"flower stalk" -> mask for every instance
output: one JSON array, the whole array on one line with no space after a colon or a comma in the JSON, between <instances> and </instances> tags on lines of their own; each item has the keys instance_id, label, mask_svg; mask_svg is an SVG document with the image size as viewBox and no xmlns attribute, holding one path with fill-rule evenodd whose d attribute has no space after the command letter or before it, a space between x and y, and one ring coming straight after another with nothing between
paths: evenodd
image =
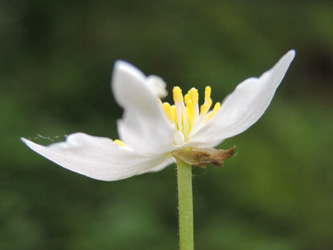
<instances>
[{"instance_id":1,"label":"flower stalk","mask_svg":"<svg viewBox=\"0 0 333 250\"><path fill-rule=\"evenodd\" d=\"M180 250L193 250L194 248L193 220L193 206L192 183L192 166L178 159L177 160L177 172L178 194L178 200L179 222L179 242Z\"/></svg>"}]
</instances>

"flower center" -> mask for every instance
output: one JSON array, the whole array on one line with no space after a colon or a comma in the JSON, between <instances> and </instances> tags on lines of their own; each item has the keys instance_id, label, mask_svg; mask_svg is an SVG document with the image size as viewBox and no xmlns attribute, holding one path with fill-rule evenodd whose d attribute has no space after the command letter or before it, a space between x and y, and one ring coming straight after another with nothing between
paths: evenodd
<instances>
[{"instance_id":1,"label":"flower center","mask_svg":"<svg viewBox=\"0 0 333 250\"><path fill-rule=\"evenodd\" d=\"M205 89L205 96L204 103L200 107L200 112L198 102L199 99L198 90L194 88L190 89L187 94L183 98L182 90L178 87L173 87L173 93L174 105L170 105L170 104L166 102L162 103L163 108L170 122L174 125L175 129L174 143L179 145L189 140L189 135L191 131L194 127L206 122L214 116L220 107L220 103L218 102L215 104L213 110L209 111L212 105L211 93L211 89L208 85Z\"/></svg>"}]
</instances>

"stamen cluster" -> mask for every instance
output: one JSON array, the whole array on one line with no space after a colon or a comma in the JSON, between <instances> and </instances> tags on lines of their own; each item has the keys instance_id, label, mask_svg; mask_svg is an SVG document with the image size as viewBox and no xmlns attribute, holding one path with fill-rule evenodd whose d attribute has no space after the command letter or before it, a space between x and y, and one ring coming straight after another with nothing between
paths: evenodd
<instances>
[{"instance_id":1,"label":"stamen cluster","mask_svg":"<svg viewBox=\"0 0 333 250\"><path fill-rule=\"evenodd\" d=\"M212 105L211 93L211 89L208 85L205 89L205 96L204 103L200 107L200 113L198 103L199 99L198 90L194 88L190 89L184 97L180 88L176 86L173 89L173 93L174 105L170 105L170 104L166 102L162 103L163 108L170 122L175 125L175 129L182 134L184 143L189 140L188 136L193 127L198 123L206 122L213 117L220 107L220 103L218 102L215 104L213 110L209 112ZM176 144L178 144L176 139Z\"/></svg>"}]
</instances>

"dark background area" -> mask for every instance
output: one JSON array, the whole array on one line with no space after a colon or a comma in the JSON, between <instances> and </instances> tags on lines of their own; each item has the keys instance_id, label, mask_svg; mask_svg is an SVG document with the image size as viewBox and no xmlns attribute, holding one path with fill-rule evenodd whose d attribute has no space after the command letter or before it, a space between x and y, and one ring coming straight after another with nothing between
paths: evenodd
<instances>
[{"instance_id":1,"label":"dark background area","mask_svg":"<svg viewBox=\"0 0 333 250\"><path fill-rule=\"evenodd\" d=\"M226 161L224 168L194 169L195 249L256 250L333 250L333 177L332 158L333 138L332 134L333 6L330 1L183 1L168 0L114 1L57 1L39 0L17 1L1 0L0 5L0 156L1 163L0 182L0 248L6 250L18 249L79 250L112 249L178 249L176 171L173 165L158 173L147 174L116 182L100 182L65 170L31 151L18 139L22 136L42 144L64 140L65 135L79 131L94 135L117 138L116 121L122 114L111 93L109 83L114 62L118 59L128 60L147 74L159 74L168 84L169 93L173 85L179 85L185 91L195 86L202 94L206 85L211 85L213 101L221 101L241 81L251 76L258 76L272 66L288 49L295 49L297 54L270 107L260 121L247 131L222 143L221 148L237 145L237 155Z\"/></svg>"}]
</instances>

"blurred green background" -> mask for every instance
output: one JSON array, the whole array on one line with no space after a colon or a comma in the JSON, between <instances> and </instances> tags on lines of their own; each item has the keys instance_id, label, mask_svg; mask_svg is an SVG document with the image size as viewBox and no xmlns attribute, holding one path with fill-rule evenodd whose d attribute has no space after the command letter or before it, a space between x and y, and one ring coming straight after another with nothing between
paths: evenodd
<instances>
[{"instance_id":1,"label":"blurred green background","mask_svg":"<svg viewBox=\"0 0 333 250\"><path fill-rule=\"evenodd\" d=\"M184 91L194 86L202 93L206 85L212 86L213 101L221 101L239 82L251 76L258 76L272 66L288 49L295 49L297 54L270 107L260 121L247 131L222 143L221 148L237 145L237 155L226 162L224 168L194 169L195 243L196 249L299 250L333 250L333 194L332 137L333 5L331 1L241 1L196 1L154 0L65 1L34 0L20 1L1 0L0 5L0 129L1 133L0 218L0 248L6 250L18 249L79 250L112 249L178 249L176 178L175 166L170 166L161 172L143 175L116 182L102 182L90 179L61 168L29 150L18 140L22 136L43 144L63 140L66 134L80 131L95 135L117 138L116 121L123 112L114 101L109 84L114 61L122 58L139 67L146 74L156 74L164 78L170 91L173 85L180 85Z\"/></svg>"}]
</instances>

